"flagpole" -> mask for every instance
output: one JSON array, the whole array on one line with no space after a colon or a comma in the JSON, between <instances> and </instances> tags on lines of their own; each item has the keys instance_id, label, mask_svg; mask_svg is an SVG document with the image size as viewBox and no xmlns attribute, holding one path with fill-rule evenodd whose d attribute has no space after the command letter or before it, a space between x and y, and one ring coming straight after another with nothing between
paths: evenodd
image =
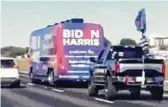
<instances>
[{"instance_id":1,"label":"flagpole","mask_svg":"<svg viewBox=\"0 0 168 107\"><path fill-rule=\"evenodd\" d=\"M139 11L137 16L135 20L135 24L137 28L137 30L141 32L142 34L142 41L145 37L145 35L144 34L146 30L146 13L144 8ZM147 54L146 50L143 46L142 49L143 47L142 52L143 50L142 61L143 66L142 71L142 76L141 87L143 87L145 83L145 63L144 65L145 61L145 54Z\"/></svg>"},{"instance_id":2,"label":"flagpole","mask_svg":"<svg viewBox=\"0 0 168 107\"><path fill-rule=\"evenodd\" d=\"M143 53L142 58L143 67L142 74L142 81L141 86L144 86L145 82L145 69L144 71L145 65L144 67L145 63L144 65L145 60L144 62L145 58L145 53ZM144 35L144 34L142 31L142 39Z\"/></svg>"}]
</instances>

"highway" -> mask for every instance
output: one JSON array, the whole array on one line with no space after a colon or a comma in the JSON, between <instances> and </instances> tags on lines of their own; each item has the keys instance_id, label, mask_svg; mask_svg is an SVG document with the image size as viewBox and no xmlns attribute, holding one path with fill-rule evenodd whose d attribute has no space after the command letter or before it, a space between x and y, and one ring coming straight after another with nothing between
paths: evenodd
<instances>
[{"instance_id":1,"label":"highway","mask_svg":"<svg viewBox=\"0 0 168 107\"><path fill-rule=\"evenodd\" d=\"M129 93L125 91L119 93L114 101L109 101L105 100L101 94L104 91L100 92L100 93L99 97L94 98L92 97L88 97L87 92L87 88L85 87L80 88L80 86L72 86L72 85L65 88L65 86L63 89L63 86L57 87L50 86L46 84L32 84L29 79L27 74L21 74L21 79L22 83L20 88L10 88L7 86L2 86L1 89L1 107L127 107L167 107L168 103L168 95L166 94L164 95L164 99L161 101L155 101L151 100L150 94L146 92L142 92L142 97L139 99L132 99L129 97ZM72 88L75 87L77 88Z\"/></svg>"}]
</instances>

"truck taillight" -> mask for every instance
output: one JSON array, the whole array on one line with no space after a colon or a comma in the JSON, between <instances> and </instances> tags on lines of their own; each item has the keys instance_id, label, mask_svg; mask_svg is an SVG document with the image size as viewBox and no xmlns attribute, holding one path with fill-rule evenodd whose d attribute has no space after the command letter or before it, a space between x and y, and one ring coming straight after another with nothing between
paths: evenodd
<instances>
[{"instance_id":1,"label":"truck taillight","mask_svg":"<svg viewBox=\"0 0 168 107\"><path fill-rule=\"evenodd\" d=\"M165 64L162 64L162 73L165 74L166 68L165 69Z\"/></svg>"},{"instance_id":2,"label":"truck taillight","mask_svg":"<svg viewBox=\"0 0 168 107\"><path fill-rule=\"evenodd\" d=\"M120 70L119 63L118 61L115 65L115 72L117 72L117 74Z\"/></svg>"}]
</instances>

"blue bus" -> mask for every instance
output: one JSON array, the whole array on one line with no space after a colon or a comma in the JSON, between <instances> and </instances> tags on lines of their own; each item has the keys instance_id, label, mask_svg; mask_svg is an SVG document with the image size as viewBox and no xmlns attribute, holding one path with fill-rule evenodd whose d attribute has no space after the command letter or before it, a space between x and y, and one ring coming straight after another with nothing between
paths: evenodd
<instances>
[{"instance_id":1,"label":"blue bus","mask_svg":"<svg viewBox=\"0 0 168 107\"><path fill-rule=\"evenodd\" d=\"M79 81L86 82L90 79L89 70L90 63L89 58L92 57L98 57L98 55L102 49L104 49L108 42L108 41L104 36L103 28L100 24L90 23L84 23L84 19L72 19L70 20L58 23L55 24L38 30L36 30L31 34L30 38L29 47L29 51L28 55L29 55L30 68L29 72L30 78L34 84L35 83L41 81L47 81L52 84L54 84L58 81L61 80L74 81L78 82Z\"/></svg>"}]
</instances>

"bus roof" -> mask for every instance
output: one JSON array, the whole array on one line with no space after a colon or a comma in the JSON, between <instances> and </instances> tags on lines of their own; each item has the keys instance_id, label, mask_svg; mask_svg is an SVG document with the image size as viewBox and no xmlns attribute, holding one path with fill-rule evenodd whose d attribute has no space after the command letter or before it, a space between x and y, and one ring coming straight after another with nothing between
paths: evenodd
<instances>
[{"instance_id":1,"label":"bus roof","mask_svg":"<svg viewBox=\"0 0 168 107\"><path fill-rule=\"evenodd\" d=\"M55 25L53 26L47 27L39 29L36 30L31 33L31 36L37 36L37 34L40 34L42 33L42 35L45 30L53 28ZM38 35L38 36L39 36L40 35Z\"/></svg>"},{"instance_id":2,"label":"bus roof","mask_svg":"<svg viewBox=\"0 0 168 107\"><path fill-rule=\"evenodd\" d=\"M31 36L37 36L38 35L39 37L39 34L43 34L44 32L57 26L59 25L57 23L56 25L52 25L47 27L38 29L33 31L31 34ZM89 24L96 25L102 27L100 24L92 23L60 23L61 25L68 24Z\"/></svg>"}]
</instances>

